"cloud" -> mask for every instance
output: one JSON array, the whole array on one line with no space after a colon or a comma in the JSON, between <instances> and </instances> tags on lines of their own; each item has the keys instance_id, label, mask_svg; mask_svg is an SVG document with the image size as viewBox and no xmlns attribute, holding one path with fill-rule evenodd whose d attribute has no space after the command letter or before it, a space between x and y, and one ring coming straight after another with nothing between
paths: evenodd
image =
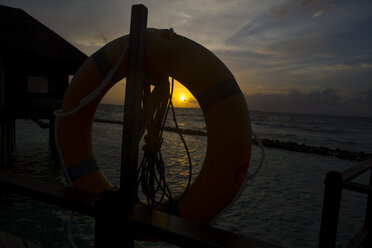
<instances>
[{"instance_id":1,"label":"cloud","mask_svg":"<svg viewBox=\"0 0 372 248\"><path fill-rule=\"evenodd\" d=\"M313 17L317 17L326 13L335 7L336 6L332 4L328 4L326 5L321 9L313 15Z\"/></svg>"},{"instance_id":2,"label":"cloud","mask_svg":"<svg viewBox=\"0 0 372 248\"><path fill-rule=\"evenodd\" d=\"M325 77L327 75L343 73L354 72L356 73L364 71L368 73L372 72L372 64L370 63L365 63L359 64L355 63L351 63L349 64L318 64L310 66L305 68L301 68L293 71L291 73L295 74L299 74L306 75L317 73L325 73Z\"/></svg>"},{"instance_id":3,"label":"cloud","mask_svg":"<svg viewBox=\"0 0 372 248\"><path fill-rule=\"evenodd\" d=\"M327 41L322 36L311 34L313 35L307 35L300 37L273 42L257 52L275 56L285 57L292 56L290 57L296 56L300 56L305 54L308 55L308 54L313 55L315 51L325 45ZM305 59L302 56L301 59Z\"/></svg>"},{"instance_id":4,"label":"cloud","mask_svg":"<svg viewBox=\"0 0 372 248\"><path fill-rule=\"evenodd\" d=\"M287 0L279 6L275 6L271 7L270 11L272 15L280 19L286 18L288 16L292 14L294 14L301 11L302 12L309 11L307 12L312 12L317 11L313 14L313 18L321 15L324 14L329 11L336 5L332 3L336 1L326 0L301 0L303 1L295 0Z\"/></svg>"},{"instance_id":5,"label":"cloud","mask_svg":"<svg viewBox=\"0 0 372 248\"><path fill-rule=\"evenodd\" d=\"M298 90L294 89L285 94L266 94L260 93L256 94L246 95L248 106L253 110L280 112L309 113L314 114L348 115L353 116L372 116L372 112L370 111L372 108L372 89L361 93L354 94L351 96L341 96L333 87L321 90L314 90L308 93L304 93Z\"/></svg>"},{"instance_id":6,"label":"cloud","mask_svg":"<svg viewBox=\"0 0 372 248\"><path fill-rule=\"evenodd\" d=\"M368 104L372 106L372 90L367 91L364 95L363 100L363 102L366 104Z\"/></svg>"},{"instance_id":7,"label":"cloud","mask_svg":"<svg viewBox=\"0 0 372 248\"><path fill-rule=\"evenodd\" d=\"M268 10L262 12L226 39L226 45L235 46L251 51L269 47L277 43L284 43L294 41L306 41L306 38L314 39L319 36L322 40L322 46L324 50L331 49L332 52L342 53L346 51L355 49L354 43L363 41L366 39L351 40L355 35L360 36L369 36L367 27L371 24L367 19L372 17L370 11L372 4L365 1L358 1L354 2L340 1L336 6L330 1L304 1L288 0L278 7L272 7ZM273 10L279 12L279 16L285 16L285 18L279 18L272 14ZM317 13L318 18L312 18ZM364 43L360 47L367 47Z\"/></svg>"},{"instance_id":8,"label":"cloud","mask_svg":"<svg viewBox=\"0 0 372 248\"><path fill-rule=\"evenodd\" d=\"M255 18L225 40L228 48L221 54L222 58L228 58L227 60L242 87L251 92L276 92L290 88L301 88L332 87L336 89L341 88L351 90L365 90L370 87L372 74L371 61L372 51L371 47L372 35L370 28L372 24L372 16L370 11L372 7L372 1L339 1L335 2L329 1L294 1L286 1L261 13ZM273 8L281 12L282 18L272 15ZM313 18L313 15L321 10L317 18Z\"/></svg>"}]
</instances>

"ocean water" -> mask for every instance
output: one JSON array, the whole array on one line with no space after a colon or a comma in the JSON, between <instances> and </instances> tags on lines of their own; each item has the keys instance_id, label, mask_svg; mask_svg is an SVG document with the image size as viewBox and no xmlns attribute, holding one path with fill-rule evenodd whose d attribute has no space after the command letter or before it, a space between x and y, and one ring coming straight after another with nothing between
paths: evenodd
<instances>
[{"instance_id":1,"label":"ocean water","mask_svg":"<svg viewBox=\"0 0 372 248\"><path fill-rule=\"evenodd\" d=\"M333 157L265 148L265 161L258 175L248 182L239 199L217 221L214 226L250 237L270 242L286 247L317 247L322 207L325 175L332 170L342 171L358 163L354 161L344 160ZM274 138L284 141L292 141L309 145L372 153L372 118L366 118L293 114L258 112L252 111L251 116L253 131L261 138ZM15 234L45 247L70 247L66 234L70 218L70 212L66 210L38 202L21 196L0 194L0 230ZM48 131L40 128L30 120L18 120L17 124L17 142L11 171L39 180L44 180L60 184L66 184L64 177L54 161L51 153L48 148ZM101 123L94 123L93 134L93 141L97 162L111 181L115 184L119 184L122 129L121 125ZM184 190L187 180L188 161L181 141L176 133L164 132L162 154L167 166L169 184L176 195ZM337 242L337 247L343 247L360 228L363 222L366 203L366 197L358 193L343 191ZM92 247L94 240L94 219L76 214L72 227L72 235L78 247ZM192 158L194 179L203 164L207 140L205 136L184 135ZM198 109L176 109L178 123L181 128L206 131L202 112ZM101 105L96 114L97 119L123 120L122 106ZM257 166L261 156L261 152L258 146L252 145L251 171ZM368 175L364 175L356 180L363 183L368 183ZM146 247L162 247L164 244L145 244ZM166 126L173 125L170 119Z\"/></svg>"}]
</instances>

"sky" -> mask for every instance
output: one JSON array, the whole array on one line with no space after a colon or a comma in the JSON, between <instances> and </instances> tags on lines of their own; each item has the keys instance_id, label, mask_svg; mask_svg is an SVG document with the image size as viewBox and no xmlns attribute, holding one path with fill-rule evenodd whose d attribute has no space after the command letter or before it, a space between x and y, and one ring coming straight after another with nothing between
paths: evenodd
<instances>
[{"instance_id":1,"label":"sky","mask_svg":"<svg viewBox=\"0 0 372 248\"><path fill-rule=\"evenodd\" d=\"M174 28L176 33L187 37L206 47L218 56L231 70L247 100L250 110L368 116L372 116L372 1L368 0L254 0L174 0L140 1L108 0L104 1L92 0L34 1L22 0L12 1L0 0L0 4L23 9L85 53L90 55L112 40L129 32L130 12L132 4L143 3L148 9L148 27L161 28ZM125 84L121 81L103 100L107 103L122 104ZM176 102L179 107L195 107L195 99L177 85L179 96ZM185 98L181 103L180 99L182 94Z\"/></svg>"}]
</instances>

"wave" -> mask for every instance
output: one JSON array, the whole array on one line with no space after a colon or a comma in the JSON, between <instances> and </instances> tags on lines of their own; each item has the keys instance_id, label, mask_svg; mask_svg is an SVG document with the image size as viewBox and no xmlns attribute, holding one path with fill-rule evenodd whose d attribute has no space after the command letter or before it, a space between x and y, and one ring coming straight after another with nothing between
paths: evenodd
<instances>
[{"instance_id":1,"label":"wave","mask_svg":"<svg viewBox=\"0 0 372 248\"><path fill-rule=\"evenodd\" d=\"M296 142L290 141L283 141L276 139L270 139L266 138L261 140L265 147L276 148L281 149L298 152L309 153L321 155L335 156L341 159L345 159L352 160L361 161L369 159L372 159L372 154L364 152L365 151L358 152L341 149L338 148L334 149L323 146L313 146L304 144L300 144ZM170 132L179 132L186 135L207 136L207 132L199 130L178 128L166 126L163 130ZM98 119L94 119L95 122L98 122L112 124L123 124L123 121L112 120ZM252 144L258 144L257 139L253 138L252 140Z\"/></svg>"}]
</instances>

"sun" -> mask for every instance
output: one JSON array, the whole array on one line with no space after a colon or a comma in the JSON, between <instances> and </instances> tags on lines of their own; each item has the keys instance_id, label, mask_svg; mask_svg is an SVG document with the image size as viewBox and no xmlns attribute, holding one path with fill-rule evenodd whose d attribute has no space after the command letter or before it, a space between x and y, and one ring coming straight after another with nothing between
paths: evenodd
<instances>
[{"instance_id":1,"label":"sun","mask_svg":"<svg viewBox=\"0 0 372 248\"><path fill-rule=\"evenodd\" d=\"M179 108L195 108L199 107L199 106L195 98L188 89L176 80L174 80L174 89L172 97L172 102L174 107ZM170 80L171 82L171 77Z\"/></svg>"}]
</instances>

